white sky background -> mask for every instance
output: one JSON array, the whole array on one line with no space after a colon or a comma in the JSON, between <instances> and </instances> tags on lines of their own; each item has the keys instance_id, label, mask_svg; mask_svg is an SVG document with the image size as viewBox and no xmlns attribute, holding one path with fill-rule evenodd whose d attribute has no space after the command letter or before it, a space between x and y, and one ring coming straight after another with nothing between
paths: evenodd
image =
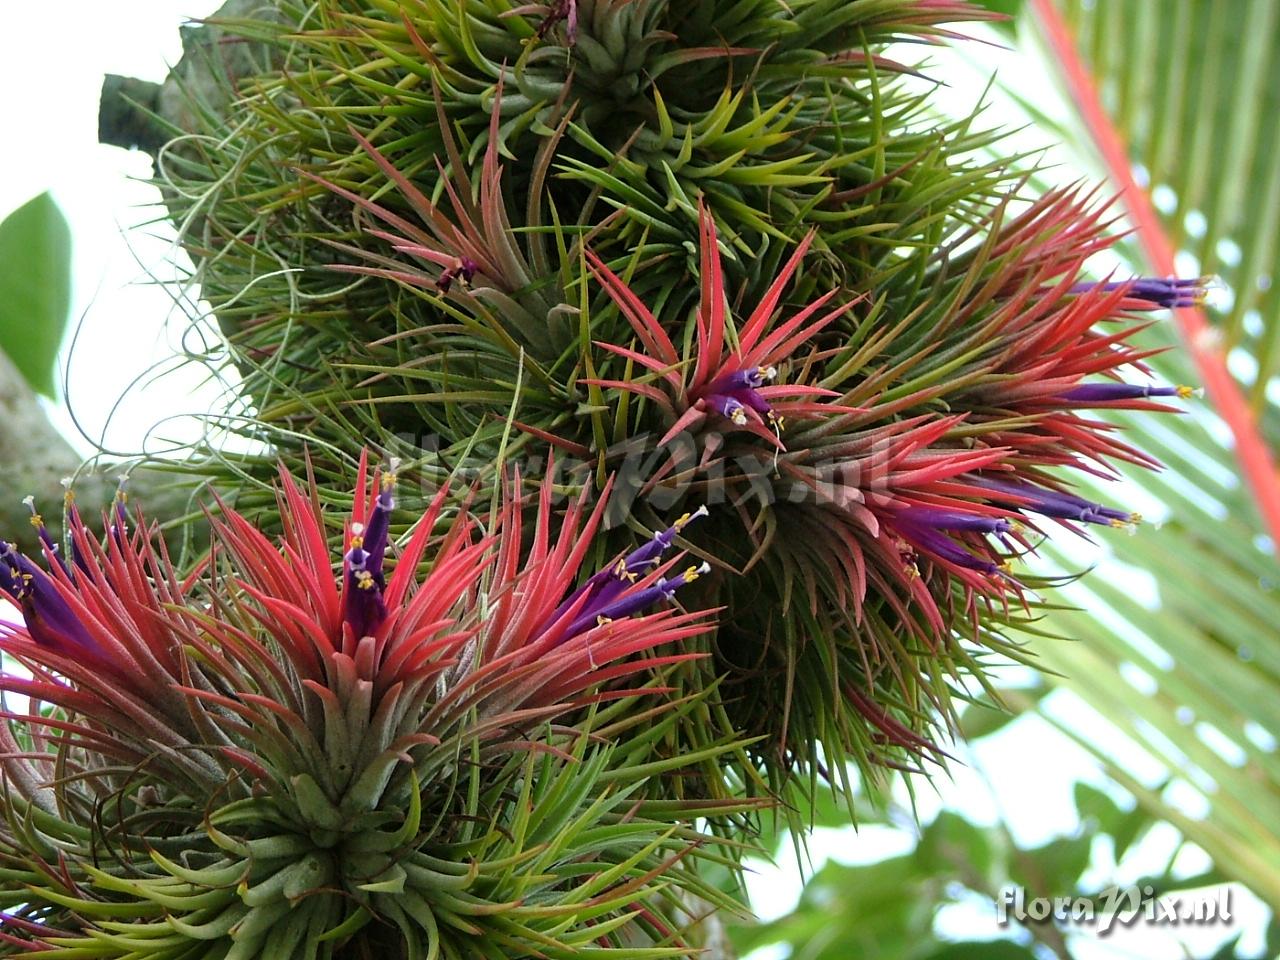
<instances>
[{"instance_id":1,"label":"white sky background","mask_svg":"<svg viewBox=\"0 0 1280 960\"><path fill-rule=\"evenodd\" d=\"M166 449L165 438L191 442L201 434L199 424L180 415L220 409L221 391L198 365L171 369L185 319L175 312L172 294L152 281L174 277L172 231L163 223L133 228L158 216L158 192L143 182L152 172L148 157L96 143L98 93L104 72L160 81L181 52L177 28L186 17L208 15L220 4L212 0L133 0L125 4L73 0L55 4L8 4L0 37L0 115L6 148L0 158L0 217L43 190L50 188L72 226L74 247L73 325L81 318L74 354L62 358L69 377L68 404L49 404L52 417L84 453L93 448L76 427L120 454ZM1032 846L1079 828L1070 787L1078 779L1109 789L1095 762L1041 719L1028 716L978 744L952 778L935 784L947 804L978 824L1004 818L1019 843ZM992 47L981 47L969 67L949 57L939 74L949 80L938 96L953 109L968 112L991 70L1015 70L1025 94L1041 66ZM911 829L824 832L811 842L816 867L828 856L843 862L870 862L911 848ZM1139 927L1115 932L1104 942L1077 935L1071 944L1079 960L1184 956L1170 931ZM1260 951L1266 908L1238 889L1232 899L1240 922L1235 927L1178 930L1193 955L1207 955L1236 931L1249 930L1244 947ZM759 911L772 918L790 911L800 890L797 867L761 865L750 886ZM1096 879L1126 881L1163 867L1177 841L1172 828L1158 829L1116 876L1104 852L1095 858ZM939 918L940 928L959 937L998 937L993 905L979 903L948 909ZM1090 722L1088 710L1065 694L1053 694L1056 708L1069 714L1085 735L1107 736L1107 728ZM926 822L942 807L931 787L921 783L917 801ZM1188 850L1179 865L1193 873L1207 866L1204 856ZM1035 96L1041 109L1061 109L1047 83ZM1041 146L1033 132L1022 142ZM169 372L155 380L156 363Z\"/></svg>"}]
</instances>

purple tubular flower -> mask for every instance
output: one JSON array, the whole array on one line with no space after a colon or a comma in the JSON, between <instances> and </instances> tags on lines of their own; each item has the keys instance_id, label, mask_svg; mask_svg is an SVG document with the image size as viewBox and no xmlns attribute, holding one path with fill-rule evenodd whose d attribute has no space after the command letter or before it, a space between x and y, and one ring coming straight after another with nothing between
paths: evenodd
<instances>
[{"instance_id":1,"label":"purple tubular flower","mask_svg":"<svg viewBox=\"0 0 1280 960\"><path fill-rule=\"evenodd\" d=\"M26 580L21 566L26 559L16 552L10 544L4 541L0 541L0 589L11 598L18 599L26 588Z\"/></svg>"},{"instance_id":2,"label":"purple tubular flower","mask_svg":"<svg viewBox=\"0 0 1280 960\"><path fill-rule=\"evenodd\" d=\"M383 567L388 540L390 515L394 505L394 490L397 479L393 469L382 474L381 487L367 525L353 524L350 546L345 558L347 588L344 592L344 619L356 639L373 635L386 619L387 611L383 597L385 582Z\"/></svg>"},{"instance_id":3,"label":"purple tubular flower","mask_svg":"<svg viewBox=\"0 0 1280 960\"><path fill-rule=\"evenodd\" d=\"M577 0L566 0L567 7L566 16L566 38L568 46L572 47L576 43L578 28L578 15Z\"/></svg>"},{"instance_id":4,"label":"purple tubular flower","mask_svg":"<svg viewBox=\"0 0 1280 960\"><path fill-rule=\"evenodd\" d=\"M578 27L578 13L576 0L555 0L550 9L539 26L536 35L540 39L546 36L555 25L563 20L566 24L566 41L568 46L573 47L576 42Z\"/></svg>"},{"instance_id":5,"label":"purple tubular flower","mask_svg":"<svg viewBox=\"0 0 1280 960\"><path fill-rule=\"evenodd\" d=\"M705 563L690 567L674 577L660 579L651 586L605 604L589 603L569 625L561 642L581 634L596 626L627 617L663 600L671 600L678 589L694 581L710 570L710 565Z\"/></svg>"},{"instance_id":6,"label":"purple tubular flower","mask_svg":"<svg viewBox=\"0 0 1280 960\"><path fill-rule=\"evenodd\" d=\"M110 535L123 550L127 541L128 529L128 496L125 486L128 478L121 478L113 500L112 519L109 528Z\"/></svg>"},{"instance_id":7,"label":"purple tubular flower","mask_svg":"<svg viewBox=\"0 0 1280 960\"><path fill-rule=\"evenodd\" d=\"M1112 382L1084 384L1062 393L1058 399L1068 402L1086 404L1163 397L1175 397L1186 399L1195 393L1194 388L1183 386L1151 386Z\"/></svg>"},{"instance_id":8,"label":"purple tubular flower","mask_svg":"<svg viewBox=\"0 0 1280 960\"><path fill-rule=\"evenodd\" d=\"M69 573L74 580L77 571L87 573L91 572L91 567L80 549L76 538L72 536L70 540L71 559L72 563ZM68 528L74 529L82 527L82 521L75 503L74 493L69 488L64 495L64 514Z\"/></svg>"},{"instance_id":9,"label":"purple tubular flower","mask_svg":"<svg viewBox=\"0 0 1280 960\"><path fill-rule=\"evenodd\" d=\"M5 541L0 541L0 587L21 608L29 634L37 643L63 655L72 656L88 654L101 658L104 651L59 592L51 577Z\"/></svg>"},{"instance_id":10,"label":"purple tubular flower","mask_svg":"<svg viewBox=\"0 0 1280 960\"><path fill-rule=\"evenodd\" d=\"M961 511L927 507L909 507L895 513L895 521L905 523L915 527L929 528L940 531L971 531L983 533L1007 534L1012 532L1013 526L1009 520Z\"/></svg>"},{"instance_id":11,"label":"purple tubular flower","mask_svg":"<svg viewBox=\"0 0 1280 960\"><path fill-rule=\"evenodd\" d=\"M598 617L624 594L627 588L661 563L662 555L670 548L678 534L691 522L708 514L706 506L700 506L697 510L680 516L672 526L653 535L649 541L609 567L597 572L558 606L547 621L548 625L555 623L586 594L587 598L562 638L567 639L595 625Z\"/></svg>"},{"instance_id":12,"label":"purple tubular flower","mask_svg":"<svg viewBox=\"0 0 1280 960\"><path fill-rule=\"evenodd\" d=\"M40 540L47 552L63 570L67 570L67 566L59 547L50 534L42 516L36 509L33 496L27 496L23 501L28 507L32 514L30 522L35 529Z\"/></svg>"},{"instance_id":13,"label":"purple tubular flower","mask_svg":"<svg viewBox=\"0 0 1280 960\"><path fill-rule=\"evenodd\" d=\"M671 527L654 535L648 542L625 557L623 561L628 572L635 574L644 572L646 567L654 567L660 564L662 555L672 544L676 536L693 521L708 515L708 509L704 505L691 512L680 516Z\"/></svg>"},{"instance_id":14,"label":"purple tubular flower","mask_svg":"<svg viewBox=\"0 0 1280 960\"><path fill-rule=\"evenodd\" d=\"M743 426L749 422L746 412L746 406L734 396L718 394L710 394L705 398L709 406L722 416L728 419L736 425Z\"/></svg>"},{"instance_id":15,"label":"purple tubular flower","mask_svg":"<svg viewBox=\"0 0 1280 960\"><path fill-rule=\"evenodd\" d=\"M479 269L479 264L470 258L464 256L459 258L458 264L444 270L436 282L437 289L442 293L447 293L451 287L454 280L460 277L465 284L469 285Z\"/></svg>"},{"instance_id":16,"label":"purple tubular flower","mask_svg":"<svg viewBox=\"0 0 1280 960\"><path fill-rule=\"evenodd\" d=\"M769 366L761 366L735 372L718 378L709 386L710 393L723 393L732 394L739 390L759 388L774 378L777 373L776 368Z\"/></svg>"},{"instance_id":17,"label":"purple tubular flower","mask_svg":"<svg viewBox=\"0 0 1280 960\"><path fill-rule=\"evenodd\" d=\"M776 376L776 368L769 366L761 366L745 370L741 370L719 377L710 384L703 398L708 406L737 425L744 426L749 421L745 410L750 409L764 417L772 414L772 408L766 399L758 393L758 389Z\"/></svg>"},{"instance_id":18,"label":"purple tubular flower","mask_svg":"<svg viewBox=\"0 0 1280 960\"><path fill-rule=\"evenodd\" d=\"M989 560L976 556L963 548L937 528L912 523L908 521L904 522L900 513L895 519L895 530L915 547L925 553L962 567L993 575L1000 571L1000 567Z\"/></svg>"},{"instance_id":19,"label":"purple tubular flower","mask_svg":"<svg viewBox=\"0 0 1280 960\"><path fill-rule=\"evenodd\" d=\"M1133 526L1141 521L1140 515L1086 500L1072 494L1049 490L1028 484L996 480L984 477L976 479L978 485L1021 501L1014 506L1018 508L1053 518L1079 522L1108 525L1119 528Z\"/></svg>"},{"instance_id":20,"label":"purple tubular flower","mask_svg":"<svg viewBox=\"0 0 1280 960\"><path fill-rule=\"evenodd\" d=\"M1207 294L1208 277L1188 279L1135 278L1131 281L1120 281L1100 283L1084 282L1071 285L1068 293L1079 294L1097 290L1108 293L1125 288L1127 298L1146 301L1156 308L1177 308L1197 306L1203 303Z\"/></svg>"},{"instance_id":21,"label":"purple tubular flower","mask_svg":"<svg viewBox=\"0 0 1280 960\"><path fill-rule=\"evenodd\" d=\"M389 525L391 512L394 507L394 490L397 480L395 473L389 470L381 476L381 487L363 534L363 548L367 555L367 565L381 579L381 573L389 536Z\"/></svg>"}]
</instances>

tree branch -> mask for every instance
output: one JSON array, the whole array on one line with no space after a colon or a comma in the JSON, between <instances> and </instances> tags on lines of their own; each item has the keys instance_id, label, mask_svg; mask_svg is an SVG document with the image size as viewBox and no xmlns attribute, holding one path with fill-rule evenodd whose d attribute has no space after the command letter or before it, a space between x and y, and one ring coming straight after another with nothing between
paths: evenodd
<instances>
[{"instance_id":1,"label":"tree branch","mask_svg":"<svg viewBox=\"0 0 1280 960\"><path fill-rule=\"evenodd\" d=\"M98 126L99 142L128 149L138 148L154 156L169 137L164 124L153 115L158 112L161 84L110 74L104 78L100 99Z\"/></svg>"},{"instance_id":2,"label":"tree branch","mask_svg":"<svg viewBox=\"0 0 1280 960\"><path fill-rule=\"evenodd\" d=\"M235 99L237 80L267 70L272 54L267 44L250 42L221 26L219 21L232 21L253 15L260 19L264 16L262 0L227 0L212 17L180 27L183 55L161 85L108 73L104 79L100 99L98 135L100 142L132 149L137 148L155 156L163 145L180 133L198 129L195 111L200 108L221 116Z\"/></svg>"}]
</instances>

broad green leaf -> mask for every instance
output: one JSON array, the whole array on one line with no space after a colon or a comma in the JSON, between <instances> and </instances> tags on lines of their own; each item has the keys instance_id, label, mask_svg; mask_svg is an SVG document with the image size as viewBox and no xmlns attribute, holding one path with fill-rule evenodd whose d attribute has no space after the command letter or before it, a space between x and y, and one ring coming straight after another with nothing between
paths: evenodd
<instances>
[{"instance_id":1,"label":"broad green leaf","mask_svg":"<svg viewBox=\"0 0 1280 960\"><path fill-rule=\"evenodd\" d=\"M1092 837L1086 834L1075 837L1058 838L1039 848L1028 851L1026 857L1013 864L1013 879L1038 896L1055 896L1074 891L1081 875L1085 870L1089 862Z\"/></svg>"},{"instance_id":2,"label":"broad green leaf","mask_svg":"<svg viewBox=\"0 0 1280 960\"><path fill-rule=\"evenodd\" d=\"M969 742L991 735L1002 729L1017 716L1003 706L996 704L984 697L966 704L960 714L957 726L960 739ZM1023 691L1025 696L1037 699L1048 693L1051 688L1042 684L1033 689Z\"/></svg>"},{"instance_id":3,"label":"broad green leaf","mask_svg":"<svg viewBox=\"0 0 1280 960\"><path fill-rule=\"evenodd\" d=\"M1154 821L1148 812L1136 804L1129 810L1124 809L1105 793L1081 781L1074 786L1075 801L1078 813L1086 823L1092 819L1098 831L1112 838L1115 858L1118 862L1132 844Z\"/></svg>"},{"instance_id":4,"label":"broad green leaf","mask_svg":"<svg viewBox=\"0 0 1280 960\"><path fill-rule=\"evenodd\" d=\"M51 397L56 395L55 371L57 354L66 328L70 301L70 232L64 217L48 193L42 193L13 212L0 223L0 350L6 353L34 390Z\"/></svg>"},{"instance_id":5,"label":"broad green leaf","mask_svg":"<svg viewBox=\"0 0 1280 960\"><path fill-rule=\"evenodd\" d=\"M972 871L971 875L987 881L992 887L996 886L997 873L993 869L994 858L993 839L990 831L969 822L955 812L943 810L924 832L916 853L925 865L943 872L947 867L958 873Z\"/></svg>"}]
</instances>

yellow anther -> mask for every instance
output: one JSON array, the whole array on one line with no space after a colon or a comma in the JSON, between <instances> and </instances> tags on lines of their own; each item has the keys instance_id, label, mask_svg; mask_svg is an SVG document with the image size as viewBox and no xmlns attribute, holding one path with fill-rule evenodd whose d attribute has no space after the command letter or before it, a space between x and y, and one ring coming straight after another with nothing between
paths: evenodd
<instances>
[{"instance_id":1,"label":"yellow anther","mask_svg":"<svg viewBox=\"0 0 1280 960\"><path fill-rule=\"evenodd\" d=\"M398 480L398 470L401 462L399 458L393 457L388 460L384 471L381 476L381 488L385 491L389 490L395 486Z\"/></svg>"},{"instance_id":2,"label":"yellow anther","mask_svg":"<svg viewBox=\"0 0 1280 960\"><path fill-rule=\"evenodd\" d=\"M744 408L738 407L733 410L730 419L736 425L743 426L747 424L748 420Z\"/></svg>"},{"instance_id":3,"label":"yellow anther","mask_svg":"<svg viewBox=\"0 0 1280 960\"><path fill-rule=\"evenodd\" d=\"M40 528L44 526L44 522L42 516L38 513L33 513L30 518L30 522L33 527Z\"/></svg>"},{"instance_id":4,"label":"yellow anther","mask_svg":"<svg viewBox=\"0 0 1280 960\"><path fill-rule=\"evenodd\" d=\"M710 572L710 565L705 562L699 565L693 566L686 569L682 575L684 583L690 583L696 580L702 575Z\"/></svg>"},{"instance_id":5,"label":"yellow anther","mask_svg":"<svg viewBox=\"0 0 1280 960\"><path fill-rule=\"evenodd\" d=\"M596 626L603 626L613 622L612 618L607 617L602 615L597 615L596 620Z\"/></svg>"},{"instance_id":6,"label":"yellow anther","mask_svg":"<svg viewBox=\"0 0 1280 960\"><path fill-rule=\"evenodd\" d=\"M363 547L364 540L362 535L356 534L351 537L350 542L350 549L362 549Z\"/></svg>"},{"instance_id":7,"label":"yellow anther","mask_svg":"<svg viewBox=\"0 0 1280 960\"><path fill-rule=\"evenodd\" d=\"M1177 396L1181 399L1188 399L1199 394L1199 389L1186 385L1178 385L1176 388Z\"/></svg>"},{"instance_id":8,"label":"yellow anther","mask_svg":"<svg viewBox=\"0 0 1280 960\"><path fill-rule=\"evenodd\" d=\"M681 530L695 519L709 515L709 511L704 503L694 511L684 513L675 521L674 526L677 531Z\"/></svg>"}]
</instances>

